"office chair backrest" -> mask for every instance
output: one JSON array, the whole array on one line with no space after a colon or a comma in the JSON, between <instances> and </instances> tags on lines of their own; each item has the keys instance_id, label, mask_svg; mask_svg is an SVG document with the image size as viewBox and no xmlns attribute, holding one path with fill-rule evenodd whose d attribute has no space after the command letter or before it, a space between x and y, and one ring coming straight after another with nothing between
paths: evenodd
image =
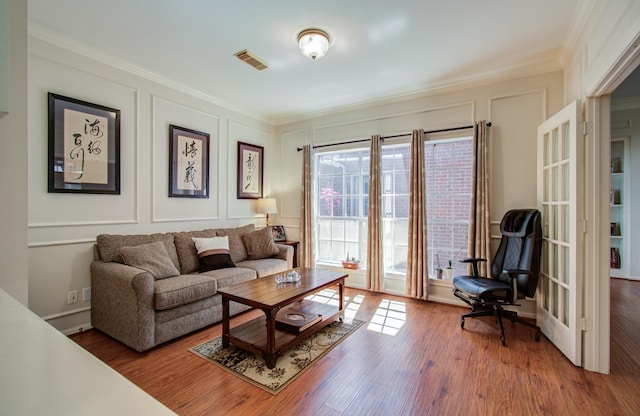
<instances>
[{"instance_id":1,"label":"office chair backrest","mask_svg":"<svg viewBox=\"0 0 640 416\"><path fill-rule=\"evenodd\" d=\"M502 220L500 226L502 237L492 265L493 276L508 283L510 281L502 276L502 271L512 269L528 270L532 274L519 274L517 280L518 298L534 297L538 281L542 241L541 216L539 211L534 209L518 209L507 211Z\"/></svg>"}]
</instances>

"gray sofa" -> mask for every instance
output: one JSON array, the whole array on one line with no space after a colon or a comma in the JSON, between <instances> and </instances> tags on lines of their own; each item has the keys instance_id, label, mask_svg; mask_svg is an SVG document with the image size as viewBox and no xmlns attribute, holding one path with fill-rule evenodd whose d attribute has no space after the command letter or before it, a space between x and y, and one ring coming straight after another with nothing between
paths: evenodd
<instances>
[{"instance_id":1,"label":"gray sofa","mask_svg":"<svg viewBox=\"0 0 640 416\"><path fill-rule=\"evenodd\" d=\"M91 313L92 326L138 351L144 351L162 343L217 322L222 318L221 296L216 291L228 286L290 269L293 263L293 247L267 241L271 228L256 230L253 223L243 227L157 234L137 235L98 235L94 252L94 260L91 265L92 304ZM227 235L229 249L228 254L236 267L224 268L200 272L201 261L192 238L208 239ZM231 314L237 314L249 308L231 301Z\"/></svg>"}]
</instances>

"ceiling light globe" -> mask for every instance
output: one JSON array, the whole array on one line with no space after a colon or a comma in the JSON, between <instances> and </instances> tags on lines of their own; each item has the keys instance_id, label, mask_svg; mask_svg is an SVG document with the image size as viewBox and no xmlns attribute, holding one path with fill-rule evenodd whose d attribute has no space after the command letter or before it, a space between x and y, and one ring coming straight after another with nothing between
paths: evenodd
<instances>
[{"instance_id":1,"label":"ceiling light globe","mask_svg":"<svg viewBox=\"0 0 640 416\"><path fill-rule=\"evenodd\" d=\"M321 58L327 53L329 46L329 38L326 32L316 29L308 29L301 32L298 36L299 47L302 54L314 60Z\"/></svg>"}]
</instances>

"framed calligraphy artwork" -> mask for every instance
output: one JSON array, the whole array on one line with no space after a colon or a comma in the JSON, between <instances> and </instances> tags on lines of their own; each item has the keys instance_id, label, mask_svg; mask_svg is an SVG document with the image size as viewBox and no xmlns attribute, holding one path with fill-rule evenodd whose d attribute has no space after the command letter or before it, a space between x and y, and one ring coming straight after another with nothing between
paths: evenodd
<instances>
[{"instance_id":1,"label":"framed calligraphy artwork","mask_svg":"<svg viewBox=\"0 0 640 416\"><path fill-rule=\"evenodd\" d=\"M170 125L169 130L170 145L169 150L169 197L209 198L209 148L210 134L181 127Z\"/></svg>"},{"instance_id":2,"label":"framed calligraphy artwork","mask_svg":"<svg viewBox=\"0 0 640 416\"><path fill-rule=\"evenodd\" d=\"M237 199L255 199L262 198L263 194L263 177L264 165L263 161L264 147L253 145L241 142L238 142L237 182Z\"/></svg>"},{"instance_id":3,"label":"framed calligraphy artwork","mask_svg":"<svg viewBox=\"0 0 640 416\"><path fill-rule=\"evenodd\" d=\"M48 93L48 193L58 193L120 194L120 110L115 109L51 93Z\"/></svg>"}]
</instances>

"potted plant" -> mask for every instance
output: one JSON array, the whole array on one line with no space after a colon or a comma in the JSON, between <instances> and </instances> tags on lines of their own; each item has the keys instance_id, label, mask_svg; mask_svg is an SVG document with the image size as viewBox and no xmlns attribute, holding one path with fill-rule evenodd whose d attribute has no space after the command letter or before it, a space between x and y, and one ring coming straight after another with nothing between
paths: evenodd
<instances>
[{"instance_id":1,"label":"potted plant","mask_svg":"<svg viewBox=\"0 0 640 416\"><path fill-rule=\"evenodd\" d=\"M436 249L435 258L437 266L436 271L437 275L437 279L442 279L443 275L443 270L440 264L439 260L439 256L437 251Z\"/></svg>"},{"instance_id":2,"label":"potted plant","mask_svg":"<svg viewBox=\"0 0 640 416\"><path fill-rule=\"evenodd\" d=\"M349 257L348 251L345 260L342 260L342 264L343 268L351 269L356 270L359 266L360 260L355 258L356 257Z\"/></svg>"},{"instance_id":3,"label":"potted plant","mask_svg":"<svg viewBox=\"0 0 640 416\"><path fill-rule=\"evenodd\" d=\"M452 280L453 276L453 274L452 259L448 260L448 265L445 269L444 273L445 275L445 279L450 280Z\"/></svg>"}]
</instances>

